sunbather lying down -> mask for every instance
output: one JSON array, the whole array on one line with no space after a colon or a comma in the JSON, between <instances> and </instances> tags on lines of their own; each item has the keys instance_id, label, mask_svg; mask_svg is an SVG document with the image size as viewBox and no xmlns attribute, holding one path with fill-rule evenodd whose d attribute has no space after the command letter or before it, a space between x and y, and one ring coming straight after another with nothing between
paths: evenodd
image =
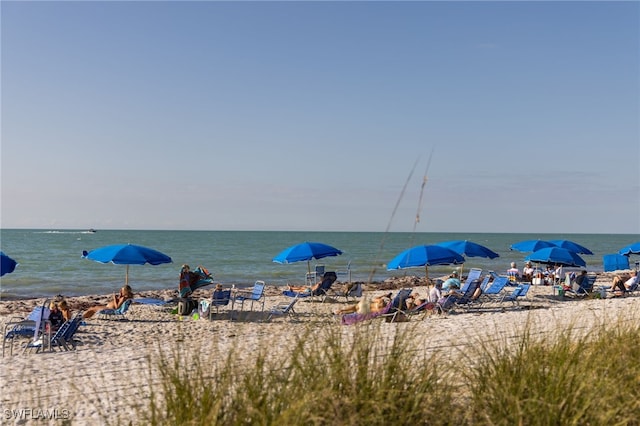
<instances>
[{"instance_id":1,"label":"sunbather lying down","mask_svg":"<svg viewBox=\"0 0 640 426\"><path fill-rule=\"evenodd\" d=\"M361 313L378 312L383 310L391 301L391 293L384 295L375 297L369 302L367 307L367 299L364 297L357 303L338 310L334 313L337 315L342 315L356 312Z\"/></svg>"},{"instance_id":2,"label":"sunbather lying down","mask_svg":"<svg viewBox=\"0 0 640 426\"><path fill-rule=\"evenodd\" d=\"M323 276L321 281L316 282L313 286L294 286L288 285L288 290L297 293L305 293L310 292L317 295L319 289L324 285L325 292L337 279L337 275L333 272L326 272Z\"/></svg>"}]
</instances>

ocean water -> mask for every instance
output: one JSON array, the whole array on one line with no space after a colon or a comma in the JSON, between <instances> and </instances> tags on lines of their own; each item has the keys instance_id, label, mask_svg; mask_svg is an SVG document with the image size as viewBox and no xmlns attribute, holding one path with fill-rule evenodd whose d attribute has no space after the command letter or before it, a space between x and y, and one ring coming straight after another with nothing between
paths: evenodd
<instances>
[{"instance_id":1,"label":"ocean water","mask_svg":"<svg viewBox=\"0 0 640 426\"><path fill-rule=\"evenodd\" d=\"M285 248L303 241L319 241L336 247L345 252L340 256L313 261L309 266L313 269L316 263L325 265L326 270L338 271L341 280L346 280L349 272L353 281L382 281L391 276L424 275L424 268L414 268L398 271L386 271L386 263L403 250L416 245L466 239L486 246L501 255L493 260L475 257L467 258L464 268L476 267L503 273L513 260L521 267L524 257L528 254L509 250L512 243L530 239L569 239L591 249L595 255L583 255L589 271L602 271L602 257L640 239L638 235L572 234L424 233L332 232L226 231L164 231L100 230L96 232L60 230L27 230L1 229L0 234L0 245L3 251L19 262L15 272L0 278L0 299L52 296L58 294L73 296L110 293L118 290L125 280L125 265L100 264L81 258L82 251L95 249L106 245L129 243L151 247L170 256L174 263L155 266L147 265L133 265L129 267L129 282L135 291L165 289L177 289L179 269L184 262L192 266L203 265L212 272L216 281L225 284L250 285L257 280L263 280L269 285L303 284L308 267L307 262L276 264L271 259ZM429 268L430 277L451 273L453 266L434 266ZM640 260L640 255L631 260Z\"/></svg>"}]
</instances>

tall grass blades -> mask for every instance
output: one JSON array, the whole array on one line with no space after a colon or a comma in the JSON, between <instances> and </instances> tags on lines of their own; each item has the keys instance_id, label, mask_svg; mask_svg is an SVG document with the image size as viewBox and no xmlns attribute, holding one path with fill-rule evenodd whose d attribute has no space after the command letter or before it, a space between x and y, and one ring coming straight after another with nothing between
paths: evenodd
<instances>
[{"instance_id":1,"label":"tall grass blades","mask_svg":"<svg viewBox=\"0 0 640 426\"><path fill-rule=\"evenodd\" d=\"M639 356L640 330L637 325L614 324L607 327L603 326L579 337L571 327L557 337L533 340L526 329L517 346L506 346L502 344L480 345L480 349L476 355L477 367L468 371L468 380L473 409L469 421L473 423L505 425L519 424L524 425L637 425L640 418L639 394L640 390L640 371Z\"/></svg>"}]
</instances>

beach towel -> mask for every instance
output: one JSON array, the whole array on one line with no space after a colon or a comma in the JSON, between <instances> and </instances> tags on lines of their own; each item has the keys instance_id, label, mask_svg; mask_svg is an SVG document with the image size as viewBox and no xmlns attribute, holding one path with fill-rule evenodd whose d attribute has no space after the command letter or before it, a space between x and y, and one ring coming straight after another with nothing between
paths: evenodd
<instances>
[{"instance_id":1,"label":"beach towel","mask_svg":"<svg viewBox=\"0 0 640 426\"><path fill-rule=\"evenodd\" d=\"M180 273L179 292L180 298L187 298L195 291L200 288L213 284L213 277L206 268L202 266L198 266L194 271L185 271Z\"/></svg>"},{"instance_id":2,"label":"beach towel","mask_svg":"<svg viewBox=\"0 0 640 426\"><path fill-rule=\"evenodd\" d=\"M352 325L364 321L373 319L380 316L388 313L392 307L392 303L388 303L385 308L380 311L375 312L363 313L354 313L346 314L341 317L341 325Z\"/></svg>"}]
</instances>

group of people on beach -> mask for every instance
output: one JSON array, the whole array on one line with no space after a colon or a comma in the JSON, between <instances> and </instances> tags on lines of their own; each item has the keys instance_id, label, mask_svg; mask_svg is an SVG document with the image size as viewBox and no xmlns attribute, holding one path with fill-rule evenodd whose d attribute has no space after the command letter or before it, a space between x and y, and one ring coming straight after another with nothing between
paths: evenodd
<instances>
[{"instance_id":1,"label":"group of people on beach","mask_svg":"<svg viewBox=\"0 0 640 426\"><path fill-rule=\"evenodd\" d=\"M57 330L65 321L69 321L71 318L71 312L67 302L63 296L59 295L50 303L49 308L49 319L51 326L52 330Z\"/></svg>"},{"instance_id":2,"label":"group of people on beach","mask_svg":"<svg viewBox=\"0 0 640 426\"><path fill-rule=\"evenodd\" d=\"M455 301L465 295L460 291L461 283L457 271L453 271L444 281L438 280L432 285L427 294L423 296L414 292L403 301L403 308L410 310L419 307L426 309L434 309L437 304L449 300ZM526 262L521 272L518 268L516 263L512 262L506 274L516 277L519 282L549 285L564 282L565 272L562 265L558 265L554 268L549 264L544 271L540 269L534 269L531 262ZM352 313L366 313L383 311L392 300L390 293L369 299L363 297L359 302L336 311L337 316ZM193 285L201 279L210 279L211 275L206 268L199 266L195 271L191 271L188 265L183 265L180 272L180 279L179 290L181 297L189 296L193 291ZM90 318L100 311L107 309L119 309L125 301L133 298L133 291L129 285L124 285L117 294L113 294L112 299L105 305L98 305L86 309L83 314L84 319ZM637 278L637 271L633 271L630 275L614 276L612 284L612 291L617 295L624 295L638 285ZM52 326L58 326L72 317L67 302L63 300L54 300L50 306ZM581 288L586 284L587 276L587 271L583 270L572 281ZM478 286L469 298L473 300L481 297L482 291ZM321 285L321 280L316 286Z\"/></svg>"},{"instance_id":3,"label":"group of people on beach","mask_svg":"<svg viewBox=\"0 0 640 426\"><path fill-rule=\"evenodd\" d=\"M541 285L552 285L565 280L566 273L562 264L558 264L554 265L548 264L544 270L538 267L534 268L531 262L527 261L521 272L520 270L515 262L511 262L510 267L507 271L507 275L515 281L524 282Z\"/></svg>"},{"instance_id":4,"label":"group of people on beach","mask_svg":"<svg viewBox=\"0 0 640 426\"><path fill-rule=\"evenodd\" d=\"M457 271L453 271L445 281L437 280L430 288L427 294L423 296L416 292L411 293L406 299L399 301L399 309L406 311L419 310L436 311L436 307L439 306L446 309L448 304L452 304L466 295L461 290L461 283ZM372 298L369 302L365 296L357 303L335 311L335 315L344 315L352 313L364 314L374 312L382 312L392 301L392 294L389 293ZM470 300L475 300L479 298L482 293L480 288L476 287L470 296Z\"/></svg>"}]
</instances>

